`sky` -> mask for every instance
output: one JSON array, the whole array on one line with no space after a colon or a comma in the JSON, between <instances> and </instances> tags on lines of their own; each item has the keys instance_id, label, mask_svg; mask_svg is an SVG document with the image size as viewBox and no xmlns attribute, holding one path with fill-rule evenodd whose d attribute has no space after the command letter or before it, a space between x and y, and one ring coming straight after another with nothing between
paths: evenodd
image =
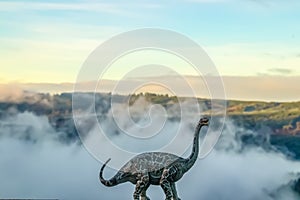
<instances>
[{"instance_id":1,"label":"sky","mask_svg":"<svg viewBox=\"0 0 300 200\"><path fill-rule=\"evenodd\" d=\"M296 0L281 1L277 0L201 0L149 1L145 0L121 1L117 0L107 1L84 0L80 1L0 1L0 83L74 83L82 65L92 51L98 46L113 36L130 30L148 27L167 29L175 31L187 36L196 42L205 50L216 66L221 76L243 77L248 76L258 77L263 76L300 76L300 11L300 2ZM182 74L193 75L190 70L175 60ZM106 79L118 79L120 76L116 70L107 75Z\"/></svg>"}]
</instances>

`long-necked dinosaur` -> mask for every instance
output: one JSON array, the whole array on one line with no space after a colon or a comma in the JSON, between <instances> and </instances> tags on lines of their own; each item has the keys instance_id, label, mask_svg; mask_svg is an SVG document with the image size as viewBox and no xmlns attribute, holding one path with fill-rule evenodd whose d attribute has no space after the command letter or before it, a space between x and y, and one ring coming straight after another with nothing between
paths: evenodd
<instances>
[{"instance_id":1,"label":"long-necked dinosaur","mask_svg":"<svg viewBox=\"0 0 300 200\"><path fill-rule=\"evenodd\" d=\"M105 180L103 177L103 171L105 167L110 160L109 158L102 167L99 174L99 178L102 184L106 186L110 187L126 182L130 182L136 185L133 197L134 200L151 200L146 195L146 191L150 185L160 185L162 188L166 196L166 200L180 200L177 194L175 183L193 166L197 159L199 151L199 134L202 126L208 126L209 119L205 118L201 118L196 128L194 135L193 146L191 154L188 158L183 158L172 154L161 152L153 152L143 153L138 155L133 158L122 167L116 174L116 175L109 180Z\"/></svg>"}]
</instances>

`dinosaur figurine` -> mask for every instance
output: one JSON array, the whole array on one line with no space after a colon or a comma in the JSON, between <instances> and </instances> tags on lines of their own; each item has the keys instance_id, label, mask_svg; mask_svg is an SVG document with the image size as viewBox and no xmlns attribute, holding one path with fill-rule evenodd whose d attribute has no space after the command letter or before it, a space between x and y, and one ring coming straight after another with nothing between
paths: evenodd
<instances>
[{"instance_id":1,"label":"dinosaur figurine","mask_svg":"<svg viewBox=\"0 0 300 200\"><path fill-rule=\"evenodd\" d=\"M197 126L194 134L193 145L191 155L187 158L183 158L172 154L161 152L149 152L140 154L136 156L127 162L116 174L116 175L109 180L105 180L103 177L103 171L107 163L112 159L109 159L105 162L100 171L99 176L101 183L108 187L110 187L126 182L130 182L136 185L133 197L134 200L150 200L150 198L146 196L146 191L150 185L160 185L162 188L166 196L166 200L180 200L177 194L175 183L193 166L197 159L199 151L199 134L202 126L208 126L209 120L206 118L201 118Z\"/></svg>"}]
</instances>

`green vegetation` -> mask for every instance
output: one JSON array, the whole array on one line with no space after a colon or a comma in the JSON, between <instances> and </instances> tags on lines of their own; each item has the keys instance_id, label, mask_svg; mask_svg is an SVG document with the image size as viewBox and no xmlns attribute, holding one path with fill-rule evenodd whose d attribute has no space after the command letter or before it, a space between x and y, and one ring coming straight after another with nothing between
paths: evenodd
<instances>
[{"instance_id":1,"label":"green vegetation","mask_svg":"<svg viewBox=\"0 0 300 200\"><path fill-rule=\"evenodd\" d=\"M227 100L226 105L227 117L233 121L237 126L257 132L259 137L249 136L244 136L244 142L251 144L260 144L260 136L266 135L270 136L270 142L273 146L277 146L280 151L293 153L295 158L300 159L300 102L291 102L287 103L275 102L247 101ZM0 102L0 119L4 119L14 113L23 112L32 112L38 115L44 115L48 116L49 122L57 130L66 134L62 134L66 140L76 139L76 129L72 117L72 93L63 93L58 95L40 94L26 96L23 101L11 102ZM159 104L167 109L182 100L192 100L187 97L180 97L165 95L161 95L149 93L141 93L128 96L118 95L114 95L114 101L121 103L127 102L131 105L140 100L155 104ZM105 116L110 109L112 97L111 93L106 94L82 93L82 105L84 109L85 105L85 98L95 98L95 110L101 115ZM208 99L199 98L198 101L203 112L202 115L218 115L218 113L213 113L211 109L213 103ZM220 107L224 106L221 100L215 100L216 107ZM177 116L170 116L170 120L177 120Z\"/></svg>"},{"instance_id":2,"label":"green vegetation","mask_svg":"<svg viewBox=\"0 0 300 200\"><path fill-rule=\"evenodd\" d=\"M130 98L129 102L131 106L135 101L141 97L145 99L147 101L155 104L159 104L165 107L169 104L178 103L178 97L175 96L163 95L151 93L142 93L138 94L134 94L130 96Z\"/></svg>"},{"instance_id":3,"label":"green vegetation","mask_svg":"<svg viewBox=\"0 0 300 200\"><path fill-rule=\"evenodd\" d=\"M285 134L300 135L300 102L283 103L275 102L258 102L236 101L229 101L227 111L228 116L235 118L242 118L244 123L250 122L255 123L255 127L259 128L265 126L270 127L273 131L275 133Z\"/></svg>"},{"instance_id":4,"label":"green vegetation","mask_svg":"<svg viewBox=\"0 0 300 200\"><path fill-rule=\"evenodd\" d=\"M264 127L267 127L271 129L273 133L277 134L300 135L300 102L292 102L288 103L274 102L250 101L246 101L229 100L227 103L227 116L235 121L239 125L253 130L258 130ZM132 105L135 101L141 97L150 102L155 104L159 104L165 107L171 104L178 102L179 98L174 96L162 95L155 94L149 93L142 93L138 94L130 95L130 104ZM207 99L200 99L199 97L198 101L205 114L214 114L211 110L211 101ZM186 97L187 98L180 97L183 100L187 100L190 98ZM220 105L215 105L221 107L222 105L220 102ZM218 101L214 101L214 102L218 104Z\"/></svg>"}]
</instances>

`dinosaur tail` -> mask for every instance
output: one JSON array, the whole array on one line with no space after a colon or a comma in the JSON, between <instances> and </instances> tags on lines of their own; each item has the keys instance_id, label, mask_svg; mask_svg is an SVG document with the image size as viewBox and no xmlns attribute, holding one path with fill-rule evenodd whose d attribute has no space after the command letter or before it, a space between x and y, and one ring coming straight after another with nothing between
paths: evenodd
<instances>
[{"instance_id":1,"label":"dinosaur tail","mask_svg":"<svg viewBox=\"0 0 300 200\"><path fill-rule=\"evenodd\" d=\"M116 178L114 177L109 180L105 180L103 177L103 173L104 169L107 164L111 159L109 158L104 164L101 168L99 175L100 182L104 185L108 187L110 187L114 186L118 184Z\"/></svg>"}]
</instances>

